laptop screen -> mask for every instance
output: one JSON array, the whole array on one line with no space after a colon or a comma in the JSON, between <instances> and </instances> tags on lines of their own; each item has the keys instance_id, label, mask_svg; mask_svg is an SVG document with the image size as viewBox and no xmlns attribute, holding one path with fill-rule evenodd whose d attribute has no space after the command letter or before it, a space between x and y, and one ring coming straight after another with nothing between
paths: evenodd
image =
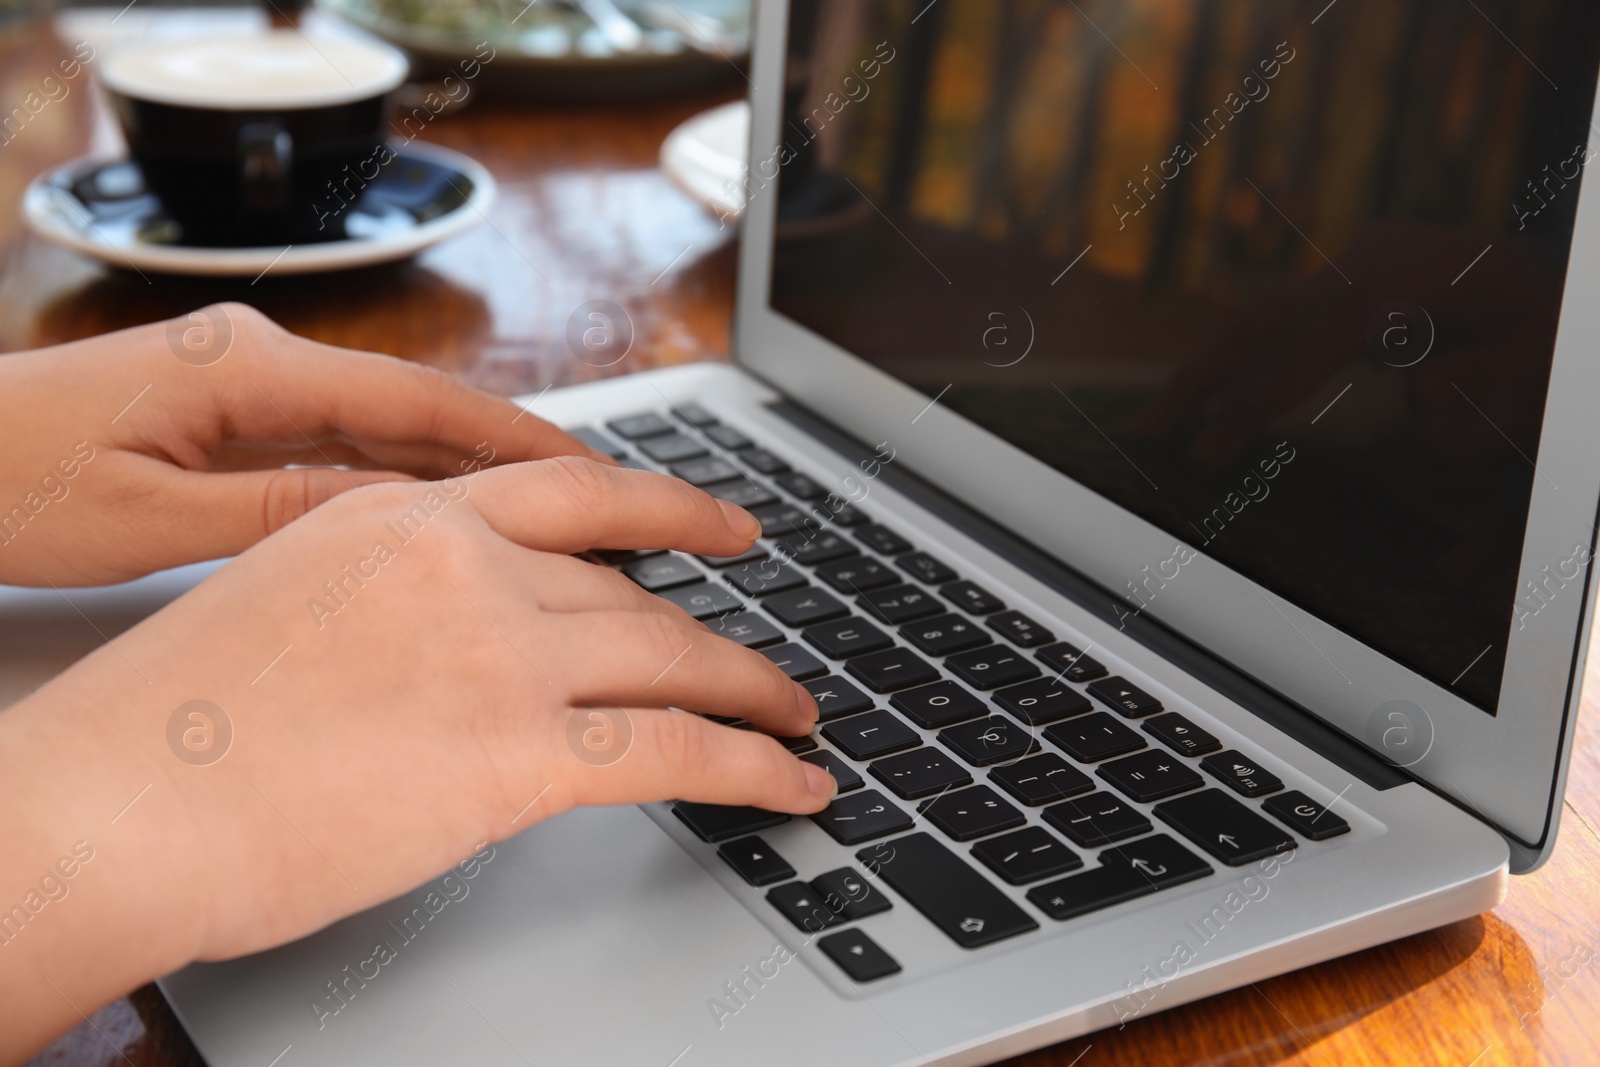
<instances>
[{"instance_id":1,"label":"laptop screen","mask_svg":"<svg viewBox=\"0 0 1600 1067\"><path fill-rule=\"evenodd\" d=\"M791 11L770 306L1171 534L1174 549L1116 590L1132 613L1153 605L1195 552L1210 556L1491 713L1497 704L1508 637L1588 565L1586 544L1537 575L1518 575L1544 405L1600 57L1600 6L1589 0L1340 0L1285 5L1275 0L907 0L794 0Z\"/></svg>"}]
</instances>

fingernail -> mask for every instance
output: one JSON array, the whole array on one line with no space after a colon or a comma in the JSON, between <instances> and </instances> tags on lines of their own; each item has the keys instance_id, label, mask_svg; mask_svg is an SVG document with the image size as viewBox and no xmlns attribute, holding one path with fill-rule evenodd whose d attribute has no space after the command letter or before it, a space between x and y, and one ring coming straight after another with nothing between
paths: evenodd
<instances>
[{"instance_id":1,"label":"fingernail","mask_svg":"<svg viewBox=\"0 0 1600 1067\"><path fill-rule=\"evenodd\" d=\"M830 800L837 794L838 786L834 778L826 771L814 764L805 763L808 791L813 795L821 799Z\"/></svg>"},{"instance_id":2,"label":"fingernail","mask_svg":"<svg viewBox=\"0 0 1600 1067\"><path fill-rule=\"evenodd\" d=\"M808 721L813 724L817 721L819 714L815 701L810 692L799 682L793 683L796 693L797 704L808 716Z\"/></svg>"},{"instance_id":3,"label":"fingernail","mask_svg":"<svg viewBox=\"0 0 1600 1067\"><path fill-rule=\"evenodd\" d=\"M753 541L761 534L761 523L746 510L725 500L716 501L722 510L726 523L732 532L743 539Z\"/></svg>"}]
</instances>

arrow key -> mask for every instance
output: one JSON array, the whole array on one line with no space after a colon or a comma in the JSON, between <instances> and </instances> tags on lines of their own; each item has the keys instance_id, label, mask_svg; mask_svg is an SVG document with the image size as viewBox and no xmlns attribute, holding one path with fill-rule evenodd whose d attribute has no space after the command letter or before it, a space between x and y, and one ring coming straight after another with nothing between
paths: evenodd
<instances>
[{"instance_id":1,"label":"arrow key","mask_svg":"<svg viewBox=\"0 0 1600 1067\"><path fill-rule=\"evenodd\" d=\"M1239 866L1296 848L1294 838L1237 800L1217 789L1207 790L1166 801L1155 806L1154 814L1221 861L1231 866Z\"/></svg>"},{"instance_id":2,"label":"arrow key","mask_svg":"<svg viewBox=\"0 0 1600 1067\"><path fill-rule=\"evenodd\" d=\"M763 886L794 878L795 870L763 840L755 835L727 842L718 847L718 855L753 886Z\"/></svg>"},{"instance_id":3,"label":"arrow key","mask_svg":"<svg viewBox=\"0 0 1600 1067\"><path fill-rule=\"evenodd\" d=\"M858 982L866 982L901 972L900 965L860 929L852 928L820 938L817 943L819 949L843 969L849 977Z\"/></svg>"}]
</instances>

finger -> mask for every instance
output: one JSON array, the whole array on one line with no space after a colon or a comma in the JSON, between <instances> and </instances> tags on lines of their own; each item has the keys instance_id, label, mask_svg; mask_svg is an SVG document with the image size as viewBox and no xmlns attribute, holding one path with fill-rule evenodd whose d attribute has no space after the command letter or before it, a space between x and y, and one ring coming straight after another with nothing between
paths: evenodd
<instances>
[{"instance_id":1,"label":"finger","mask_svg":"<svg viewBox=\"0 0 1600 1067\"><path fill-rule=\"evenodd\" d=\"M743 509L667 476L568 457L481 471L471 479L473 505L498 533L527 547L568 554L589 549L672 548L696 554L734 556L748 549L760 532L760 523Z\"/></svg>"},{"instance_id":2,"label":"finger","mask_svg":"<svg viewBox=\"0 0 1600 1067\"><path fill-rule=\"evenodd\" d=\"M235 555L332 498L359 487L380 482L411 481L408 476L394 472L345 470L328 468L299 468L273 471L212 473L175 470L169 465L147 457L129 456L131 480L147 480L158 487L156 496L167 516L171 537L161 541L186 562Z\"/></svg>"},{"instance_id":3,"label":"finger","mask_svg":"<svg viewBox=\"0 0 1600 1067\"><path fill-rule=\"evenodd\" d=\"M300 338L278 329L241 305L221 305L236 329L260 335L251 359L229 365L234 384L228 413L232 429L244 438L275 439L282 436L286 422L295 432L316 440L329 434L388 442L434 442L470 455L488 446L484 463L520 461L558 455L574 455L610 462L572 436L505 399L486 394L441 371L404 360L345 349Z\"/></svg>"},{"instance_id":4,"label":"finger","mask_svg":"<svg viewBox=\"0 0 1600 1067\"><path fill-rule=\"evenodd\" d=\"M599 611L561 616L537 638L542 656L554 666L541 668L560 676L573 703L679 708L745 719L772 733L795 737L809 732L817 720L816 706L809 693L767 658L717 634L688 618L659 613Z\"/></svg>"},{"instance_id":5,"label":"finger","mask_svg":"<svg viewBox=\"0 0 1600 1067\"><path fill-rule=\"evenodd\" d=\"M608 611L660 613L684 620L703 628L675 604L647 592L616 570L571 556L529 551L509 544L507 551L526 555L527 559L519 559L512 565L524 565L529 568L538 605L542 610L561 613Z\"/></svg>"},{"instance_id":6,"label":"finger","mask_svg":"<svg viewBox=\"0 0 1600 1067\"><path fill-rule=\"evenodd\" d=\"M569 755L558 763L569 805L614 805L677 799L724 805L745 805L798 814L819 811L834 797L838 786L827 772L790 754L777 741L753 731L729 728L679 710L609 708L575 709L572 720L560 723ZM585 747L590 722L606 745L598 748Z\"/></svg>"}]
</instances>

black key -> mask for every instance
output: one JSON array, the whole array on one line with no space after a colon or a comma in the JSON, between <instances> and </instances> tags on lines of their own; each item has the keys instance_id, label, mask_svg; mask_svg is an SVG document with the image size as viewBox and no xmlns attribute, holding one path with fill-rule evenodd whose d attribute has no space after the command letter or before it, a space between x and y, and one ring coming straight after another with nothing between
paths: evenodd
<instances>
[{"instance_id":1,"label":"black key","mask_svg":"<svg viewBox=\"0 0 1600 1067\"><path fill-rule=\"evenodd\" d=\"M1036 922L996 886L929 834L921 832L857 852L857 859L882 878L924 916L962 947L975 948L1039 928Z\"/></svg>"},{"instance_id":2,"label":"black key","mask_svg":"<svg viewBox=\"0 0 1600 1067\"><path fill-rule=\"evenodd\" d=\"M1031 806L1041 806L1094 790L1092 779L1054 753L1043 752L1005 766L996 768L989 773L989 781L999 785L1020 802Z\"/></svg>"},{"instance_id":3,"label":"black key","mask_svg":"<svg viewBox=\"0 0 1600 1067\"><path fill-rule=\"evenodd\" d=\"M1005 603L971 581L961 580L941 586L940 592L944 597L968 613L981 616L1004 609Z\"/></svg>"},{"instance_id":4,"label":"black key","mask_svg":"<svg viewBox=\"0 0 1600 1067\"><path fill-rule=\"evenodd\" d=\"M1040 624L1020 612L1012 610L999 613L986 619L985 623L996 632L1023 648L1030 648L1054 642L1054 634Z\"/></svg>"},{"instance_id":5,"label":"black key","mask_svg":"<svg viewBox=\"0 0 1600 1067\"><path fill-rule=\"evenodd\" d=\"M822 736L851 758L860 761L867 761L921 744L919 735L890 712L878 709L832 722L821 727Z\"/></svg>"},{"instance_id":6,"label":"black key","mask_svg":"<svg viewBox=\"0 0 1600 1067\"><path fill-rule=\"evenodd\" d=\"M923 747L878 760L869 766L869 772L903 799L918 799L970 784L973 778L966 770L935 748Z\"/></svg>"},{"instance_id":7,"label":"black key","mask_svg":"<svg viewBox=\"0 0 1600 1067\"><path fill-rule=\"evenodd\" d=\"M1152 824L1141 813L1110 793L1098 792L1088 796L1071 799L1044 809L1042 815L1045 821L1082 847L1094 847L1148 832Z\"/></svg>"},{"instance_id":8,"label":"black key","mask_svg":"<svg viewBox=\"0 0 1600 1067\"><path fill-rule=\"evenodd\" d=\"M1163 710L1163 706L1160 701L1121 676L1110 676L1087 686L1087 690L1091 696L1127 717L1138 718Z\"/></svg>"},{"instance_id":9,"label":"black key","mask_svg":"<svg viewBox=\"0 0 1600 1067\"><path fill-rule=\"evenodd\" d=\"M662 591L657 594L682 608L693 618L701 620L742 608L745 602L725 588L703 582L698 584L678 587Z\"/></svg>"},{"instance_id":10,"label":"black key","mask_svg":"<svg viewBox=\"0 0 1600 1067\"><path fill-rule=\"evenodd\" d=\"M867 790L850 796L838 797L823 810L810 817L841 845L851 845L910 829L914 823L911 817L888 801L883 795L875 790Z\"/></svg>"},{"instance_id":11,"label":"black key","mask_svg":"<svg viewBox=\"0 0 1600 1067\"><path fill-rule=\"evenodd\" d=\"M857 599L857 604L870 615L893 626L942 613L944 609L938 600L925 590L908 584L899 584L892 587L863 592Z\"/></svg>"},{"instance_id":12,"label":"black key","mask_svg":"<svg viewBox=\"0 0 1600 1067\"><path fill-rule=\"evenodd\" d=\"M1039 669L1007 646L996 645L950 656L946 661L947 666L960 678L977 688L986 690L1017 684L1038 676Z\"/></svg>"},{"instance_id":13,"label":"black key","mask_svg":"<svg viewBox=\"0 0 1600 1067\"><path fill-rule=\"evenodd\" d=\"M982 701L953 681L942 679L930 684L895 693L890 699L891 704L919 726L930 729L936 729L988 714L990 710Z\"/></svg>"},{"instance_id":14,"label":"black key","mask_svg":"<svg viewBox=\"0 0 1600 1067\"><path fill-rule=\"evenodd\" d=\"M938 679L937 670L910 651L902 648L892 648L885 651L855 657L845 662L846 670L876 693L884 693L928 683Z\"/></svg>"},{"instance_id":15,"label":"black key","mask_svg":"<svg viewBox=\"0 0 1600 1067\"><path fill-rule=\"evenodd\" d=\"M1186 756L1200 756L1218 749L1222 746L1219 740L1184 717L1176 713L1166 713L1149 719L1142 724L1143 730L1155 737L1172 750Z\"/></svg>"},{"instance_id":16,"label":"black key","mask_svg":"<svg viewBox=\"0 0 1600 1067\"><path fill-rule=\"evenodd\" d=\"M831 658L842 659L891 647L893 643L887 635L863 620L853 617L845 618L814 625L803 630L801 636L809 643L818 648Z\"/></svg>"},{"instance_id":17,"label":"black key","mask_svg":"<svg viewBox=\"0 0 1600 1067\"><path fill-rule=\"evenodd\" d=\"M853 531L853 535L868 547L884 555L898 555L912 550L912 544L897 534L880 524L872 524Z\"/></svg>"},{"instance_id":18,"label":"black key","mask_svg":"<svg viewBox=\"0 0 1600 1067\"><path fill-rule=\"evenodd\" d=\"M990 637L974 622L963 615L947 614L901 627L900 635L924 652L934 656L942 656L964 651L990 643Z\"/></svg>"},{"instance_id":19,"label":"black key","mask_svg":"<svg viewBox=\"0 0 1600 1067\"><path fill-rule=\"evenodd\" d=\"M1165 801L1155 806L1154 813L1203 849L1229 866L1239 866L1293 849L1296 845L1294 839L1277 826L1237 800L1217 789L1208 789L1201 792Z\"/></svg>"},{"instance_id":20,"label":"black key","mask_svg":"<svg viewBox=\"0 0 1600 1067\"><path fill-rule=\"evenodd\" d=\"M702 432L715 444L723 449L735 451L752 446L751 440L742 433L730 426L719 424L714 424L702 428Z\"/></svg>"},{"instance_id":21,"label":"black key","mask_svg":"<svg viewBox=\"0 0 1600 1067\"><path fill-rule=\"evenodd\" d=\"M818 939L817 947L843 969L853 981L868 982L901 972L900 965L859 928L850 928Z\"/></svg>"},{"instance_id":22,"label":"black key","mask_svg":"<svg viewBox=\"0 0 1600 1067\"><path fill-rule=\"evenodd\" d=\"M985 766L1017 759L1037 749L1037 742L1029 731L1014 720L998 716L985 718L946 728L938 733L938 740L949 747L965 760L976 766Z\"/></svg>"},{"instance_id":23,"label":"black key","mask_svg":"<svg viewBox=\"0 0 1600 1067\"><path fill-rule=\"evenodd\" d=\"M617 458L626 455L626 448L611 438L588 425L567 429L569 433L591 448L613 458Z\"/></svg>"},{"instance_id":24,"label":"black key","mask_svg":"<svg viewBox=\"0 0 1600 1067\"><path fill-rule=\"evenodd\" d=\"M762 650L763 654L778 666L793 680L803 682L827 673L828 668L825 663L808 650L792 641Z\"/></svg>"},{"instance_id":25,"label":"black key","mask_svg":"<svg viewBox=\"0 0 1600 1067\"><path fill-rule=\"evenodd\" d=\"M1200 775L1174 756L1164 751L1150 750L1100 765L1096 772L1099 776L1138 802L1152 802L1200 787L1205 782Z\"/></svg>"},{"instance_id":26,"label":"black key","mask_svg":"<svg viewBox=\"0 0 1600 1067\"><path fill-rule=\"evenodd\" d=\"M1048 727L1043 734L1044 738L1081 762L1089 763L1132 752L1144 747L1146 743L1135 731L1103 712L1097 712Z\"/></svg>"},{"instance_id":27,"label":"black key","mask_svg":"<svg viewBox=\"0 0 1600 1067\"><path fill-rule=\"evenodd\" d=\"M764 449L758 448L750 448L739 452L739 458L762 474L775 474L788 470L789 466L785 461Z\"/></svg>"},{"instance_id":28,"label":"black key","mask_svg":"<svg viewBox=\"0 0 1600 1067\"><path fill-rule=\"evenodd\" d=\"M1347 822L1300 791L1291 791L1271 797L1263 803L1264 809L1304 836L1315 841L1323 840L1349 832L1350 827Z\"/></svg>"},{"instance_id":29,"label":"black key","mask_svg":"<svg viewBox=\"0 0 1600 1067\"><path fill-rule=\"evenodd\" d=\"M914 552L899 557L896 561L897 565L907 573L927 584L937 585L955 581L959 576L950 568L938 560L924 552Z\"/></svg>"},{"instance_id":30,"label":"black key","mask_svg":"<svg viewBox=\"0 0 1600 1067\"><path fill-rule=\"evenodd\" d=\"M651 437L644 440L637 446L648 456L659 463L671 463L707 455L707 449L698 441L684 434L675 431L671 433Z\"/></svg>"},{"instance_id":31,"label":"black key","mask_svg":"<svg viewBox=\"0 0 1600 1067\"><path fill-rule=\"evenodd\" d=\"M765 488L747 478L739 478L728 481L715 483L704 487L705 491L714 497L748 509L773 503L778 499Z\"/></svg>"},{"instance_id":32,"label":"black key","mask_svg":"<svg viewBox=\"0 0 1600 1067\"><path fill-rule=\"evenodd\" d=\"M920 809L929 821L957 841L965 841L1022 825L1026 821L1022 812L984 784L939 796L924 803Z\"/></svg>"},{"instance_id":33,"label":"black key","mask_svg":"<svg viewBox=\"0 0 1600 1067\"><path fill-rule=\"evenodd\" d=\"M794 878L795 870L763 840L755 835L723 843L717 850L718 855L726 862L752 886L764 886Z\"/></svg>"},{"instance_id":34,"label":"black key","mask_svg":"<svg viewBox=\"0 0 1600 1067\"><path fill-rule=\"evenodd\" d=\"M819 721L825 722L871 708L874 700L849 682L833 674L804 682L804 686L812 696L818 707Z\"/></svg>"},{"instance_id":35,"label":"black key","mask_svg":"<svg viewBox=\"0 0 1600 1067\"><path fill-rule=\"evenodd\" d=\"M778 560L764 560L730 568L723 575L724 580L752 597L761 597L807 585L805 575L798 568Z\"/></svg>"},{"instance_id":36,"label":"black key","mask_svg":"<svg viewBox=\"0 0 1600 1067\"><path fill-rule=\"evenodd\" d=\"M813 763L825 770L836 780L839 795L850 792L863 786L865 781L850 765L846 763L835 753L828 751L818 751L800 756L802 760Z\"/></svg>"},{"instance_id":37,"label":"black key","mask_svg":"<svg viewBox=\"0 0 1600 1067\"><path fill-rule=\"evenodd\" d=\"M1082 866L1082 860L1078 855L1039 826L1027 828L982 842L973 847L972 854L1011 885L1021 885L1070 871Z\"/></svg>"},{"instance_id":38,"label":"black key","mask_svg":"<svg viewBox=\"0 0 1600 1067\"><path fill-rule=\"evenodd\" d=\"M658 473L655 467L649 464L644 461L631 456L623 456L618 461L623 468L647 471Z\"/></svg>"},{"instance_id":39,"label":"black key","mask_svg":"<svg viewBox=\"0 0 1600 1067\"><path fill-rule=\"evenodd\" d=\"M766 897L794 926L806 932L816 932L838 924L843 920L824 905L820 894L807 883L797 881L778 886L769 891Z\"/></svg>"},{"instance_id":40,"label":"black key","mask_svg":"<svg viewBox=\"0 0 1600 1067\"><path fill-rule=\"evenodd\" d=\"M841 506L835 506L834 502L836 498L831 497L825 504L830 509L832 521L839 526L852 527L866 523L870 521L869 517L853 505L846 503Z\"/></svg>"},{"instance_id":41,"label":"black key","mask_svg":"<svg viewBox=\"0 0 1600 1067\"><path fill-rule=\"evenodd\" d=\"M1036 654L1039 660L1053 674L1074 682L1085 683L1104 676L1107 668L1072 645L1063 641L1039 649Z\"/></svg>"},{"instance_id":42,"label":"black key","mask_svg":"<svg viewBox=\"0 0 1600 1067\"><path fill-rule=\"evenodd\" d=\"M763 608L786 625L798 628L844 616L850 613L845 605L830 595L814 588L807 587L772 596L763 602Z\"/></svg>"},{"instance_id":43,"label":"black key","mask_svg":"<svg viewBox=\"0 0 1600 1067\"><path fill-rule=\"evenodd\" d=\"M1282 781L1236 750L1225 750L1205 757L1201 762L1202 768L1242 795L1248 797L1255 797L1277 792L1283 788Z\"/></svg>"},{"instance_id":44,"label":"black key","mask_svg":"<svg viewBox=\"0 0 1600 1067\"><path fill-rule=\"evenodd\" d=\"M689 424L698 428L712 425L717 422L716 416L697 402L688 401L674 404L672 408L673 412Z\"/></svg>"},{"instance_id":45,"label":"black key","mask_svg":"<svg viewBox=\"0 0 1600 1067\"><path fill-rule=\"evenodd\" d=\"M615 549L613 550L597 550L593 554L605 563L619 566L628 563L663 554L664 550L656 549Z\"/></svg>"},{"instance_id":46,"label":"black key","mask_svg":"<svg viewBox=\"0 0 1600 1067\"><path fill-rule=\"evenodd\" d=\"M1034 725L1045 725L1088 712L1094 707L1089 700L1063 682L1050 678L1038 678L996 691L993 696L999 706L1022 721Z\"/></svg>"},{"instance_id":47,"label":"black key","mask_svg":"<svg viewBox=\"0 0 1600 1067\"><path fill-rule=\"evenodd\" d=\"M772 623L759 615L748 611L740 611L724 615L709 625L713 632L734 641L747 648L759 648L783 642L785 637Z\"/></svg>"},{"instance_id":48,"label":"black key","mask_svg":"<svg viewBox=\"0 0 1600 1067\"><path fill-rule=\"evenodd\" d=\"M822 529L822 523L805 510L787 503L774 503L748 509L761 524L763 537L774 538L803 534Z\"/></svg>"},{"instance_id":49,"label":"black key","mask_svg":"<svg viewBox=\"0 0 1600 1067\"><path fill-rule=\"evenodd\" d=\"M1027 894L1029 900L1053 919L1066 920L1212 874L1211 867L1166 835L1155 835L1121 847L1108 849L1101 853L1099 868L1036 887Z\"/></svg>"},{"instance_id":50,"label":"black key","mask_svg":"<svg viewBox=\"0 0 1600 1067\"><path fill-rule=\"evenodd\" d=\"M758 543L752 546L744 552L735 556L725 557L703 555L697 555L698 560L714 568L723 568L755 561L764 560L768 554L765 548Z\"/></svg>"},{"instance_id":51,"label":"black key","mask_svg":"<svg viewBox=\"0 0 1600 1067\"><path fill-rule=\"evenodd\" d=\"M704 581L704 574L681 556L671 553L656 555L627 564L621 568L623 574L647 591L656 592L675 586Z\"/></svg>"},{"instance_id":52,"label":"black key","mask_svg":"<svg viewBox=\"0 0 1600 1067\"><path fill-rule=\"evenodd\" d=\"M749 807L717 805L680 801L673 805L674 814L705 841L715 843L767 829L788 822L790 815Z\"/></svg>"},{"instance_id":53,"label":"black key","mask_svg":"<svg viewBox=\"0 0 1600 1067\"><path fill-rule=\"evenodd\" d=\"M862 557L852 557L818 565L816 575L837 591L846 594L860 594L900 582L900 576L885 564Z\"/></svg>"},{"instance_id":54,"label":"black key","mask_svg":"<svg viewBox=\"0 0 1600 1067\"><path fill-rule=\"evenodd\" d=\"M705 457L671 464L668 469L672 475L696 486L703 486L724 481L738 476L740 472L728 462L717 457Z\"/></svg>"},{"instance_id":55,"label":"black key","mask_svg":"<svg viewBox=\"0 0 1600 1067\"><path fill-rule=\"evenodd\" d=\"M611 420L606 424L616 434L628 440L635 440L655 435L673 432L675 428L657 413L642 413Z\"/></svg>"},{"instance_id":56,"label":"black key","mask_svg":"<svg viewBox=\"0 0 1600 1067\"><path fill-rule=\"evenodd\" d=\"M788 750L795 755L808 753L818 748L817 742L814 736L807 735L802 737L786 737L778 736L774 738Z\"/></svg>"},{"instance_id":57,"label":"black key","mask_svg":"<svg viewBox=\"0 0 1600 1067\"><path fill-rule=\"evenodd\" d=\"M859 550L841 534L830 532L820 532L810 536L789 536L778 541L776 549L799 562L811 566L859 554Z\"/></svg>"},{"instance_id":58,"label":"black key","mask_svg":"<svg viewBox=\"0 0 1600 1067\"><path fill-rule=\"evenodd\" d=\"M855 921L890 909L892 905L886 895L874 888L869 881L853 868L843 867L818 876L811 881L811 885L822 897L824 905L847 921Z\"/></svg>"},{"instance_id":59,"label":"black key","mask_svg":"<svg viewBox=\"0 0 1600 1067\"><path fill-rule=\"evenodd\" d=\"M809 501L820 499L829 494L827 488L807 475L797 472L791 472L775 475L772 481L786 492L803 500Z\"/></svg>"}]
</instances>

